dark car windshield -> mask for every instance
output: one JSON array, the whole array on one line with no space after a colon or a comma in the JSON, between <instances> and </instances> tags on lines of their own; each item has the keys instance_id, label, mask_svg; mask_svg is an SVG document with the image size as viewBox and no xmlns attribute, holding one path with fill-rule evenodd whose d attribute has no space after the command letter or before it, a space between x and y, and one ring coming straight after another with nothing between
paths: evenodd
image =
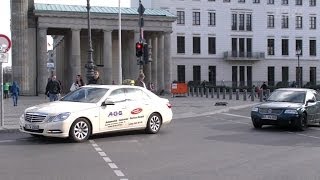
<instances>
[{"instance_id":1,"label":"dark car windshield","mask_svg":"<svg viewBox=\"0 0 320 180\"><path fill-rule=\"evenodd\" d=\"M281 90L277 90L273 92L267 100L268 101L285 102L300 103L304 103L305 99L306 92L304 91L299 91Z\"/></svg>"},{"instance_id":2,"label":"dark car windshield","mask_svg":"<svg viewBox=\"0 0 320 180\"><path fill-rule=\"evenodd\" d=\"M96 103L105 95L108 90L109 89L103 88L85 87L84 87L71 92L62 98L60 101L78 102L89 103Z\"/></svg>"}]
</instances>

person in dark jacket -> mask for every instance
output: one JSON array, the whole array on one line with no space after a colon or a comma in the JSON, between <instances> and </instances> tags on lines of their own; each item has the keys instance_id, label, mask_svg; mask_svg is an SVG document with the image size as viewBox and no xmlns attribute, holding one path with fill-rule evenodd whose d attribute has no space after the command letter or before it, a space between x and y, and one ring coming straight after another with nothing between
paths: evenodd
<instances>
[{"instance_id":1,"label":"person in dark jacket","mask_svg":"<svg viewBox=\"0 0 320 180\"><path fill-rule=\"evenodd\" d=\"M46 94L49 98L50 102L55 101L57 101L60 93L61 91L61 87L59 81L56 80L56 76L54 74L51 79L51 80L48 81L46 88Z\"/></svg>"},{"instance_id":2,"label":"person in dark jacket","mask_svg":"<svg viewBox=\"0 0 320 180\"><path fill-rule=\"evenodd\" d=\"M94 72L94 77L87 83L90 84L102 84L101 80L99 76L99 72L97 71Z\"/></svg>"},{"instance_id":3,"label":"person in dark jacket","mask_svg":"<svg viewBox=\"0 0 320 180\"><path fill-rule=\"evenodd\" d=\"M20 94L20 89L16 81L14 81L11 87L10 92L13 99L13 102L14 106L17 106L18 97Z\"/></svg>"}]
</instances>

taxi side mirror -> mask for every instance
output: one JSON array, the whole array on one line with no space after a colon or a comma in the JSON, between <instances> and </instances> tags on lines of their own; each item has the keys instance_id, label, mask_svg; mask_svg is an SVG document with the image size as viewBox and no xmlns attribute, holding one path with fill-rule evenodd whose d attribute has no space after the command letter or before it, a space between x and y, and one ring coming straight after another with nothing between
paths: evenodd
<instances>
[{"instance_id":1,"label":"taxi side mirror","mask_svg":"<svg viewBox=\"0 0 320 180\"><path fill-rule=\"evenodd\" d=\"M115 102L111 100L107 100L109 99L105 100L106 101L102 102L101 106L114 105L115 105Z\"/></svg>"}]
</instances>

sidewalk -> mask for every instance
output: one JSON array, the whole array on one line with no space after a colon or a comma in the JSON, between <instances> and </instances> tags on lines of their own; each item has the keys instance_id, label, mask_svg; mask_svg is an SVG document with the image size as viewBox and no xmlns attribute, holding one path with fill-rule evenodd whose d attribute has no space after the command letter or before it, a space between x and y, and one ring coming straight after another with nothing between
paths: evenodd
<instances>
[{"instance_id":1,"label":"sidewalk","mask_svg":"<svg viewBox=\"0 0 320 180\"><path fill-rule=\"evenodd\" d=\"M179 97L163 96L168 99L172 105L173 115L173 119L178 119L191 117L195 117L207 115L229 111L231 109L236 109L253 106L255 104L259 103L259 100L252 101L250 100L244 101L242 96L240 96L240 100L235 100L235 96L233 96L233 100L228 100L229 97L225 97L227 98L223 100L221 96L220 99L208 97ZM22 114L26 108L39 104L49 102L49 99L43 95L38 96L20 96L18 100L18 106L13 106L12 98L3 100L4 104L4 126L0 128L0 132L16 131L19 127L19 119ZM215 102L227 102L227 106L215 106Z\"/></svg>"}]
</instances>

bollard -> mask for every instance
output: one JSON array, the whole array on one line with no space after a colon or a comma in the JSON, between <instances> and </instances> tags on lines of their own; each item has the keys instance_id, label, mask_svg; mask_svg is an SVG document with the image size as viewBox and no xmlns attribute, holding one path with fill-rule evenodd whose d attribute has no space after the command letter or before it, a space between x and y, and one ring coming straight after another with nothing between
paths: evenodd
<instances>
[{"instance_id":1,"label":"bollard","mask_svg":"<svg viewBox=\"0 0 320 180\"><path fill-rule=\"evenodd\" d=\"M214 88L211 88L211 98L214 98Z\"/></svg>"},{"instance_id":2,"label":"bollard","mask_svg":"<svg viewBox=\"0 0 320 180\"><path fill-rule=\"evenodd\" d=\"M267 89L266 99L267 98L270 96L270 89Z\"/></svg>"},{"instance_id":3,"label":"bollard","mask_svg":"<svg viewBox=\"0 0 320 180\"><path fill-rule=\"evenodd\" d=\"M196 87L196 97L199 97L199 87Z\"/></svg>"},{"instance_id":4,"label":"bollard","mask_svg":"<svg viewBox=\"0 0 320 180\"><path fill-rule=\"evenodd\" d=\"M243 100L246 101L247 99L247 90L245 88L243 91Z\"/></svg>"},{"instance_id":5,"label":"bollard","mask_svg":"<svg viewBox=\"0 0 320 180\"><path fill-rule=\"evenodd\" d=\"M251 93L251 101L254 101L255 95L255 90L256 89L252 88Z\"/></svg>"},{"instance_id":6,"label":"bollard","mask_svg":"<svg viewBox=\"0 0 320 180\"><path fill-rule=\"evenodd\" d=\"M206 92L205 90L206 94L206 98L208 98L209 94L209 88L206 88Z\"/></svg>"},{"instance_id":7,"label":"bollard","mask_svg":"<svg viewBox=\"0 0 320 180\"><path fill-rule=\"evenodd\" d=\"M239 89L236 89L236 100L239 100Z\"/></svg>"},{"instance_id":8,"label":"bollard","mask_svg":"<svg viewBox=\"0 0 320 180\"><path fill-rule=\"evenodd\" d=\"M217 88L217 99L220 99L220 88Z\"/></svg>"},{"instance_id":9,"label":"bollard","mask_svg":"<svg viewBox=\"0 0 320 180\"><path fill-rule=\"evenodd\" d=\"M188 85L188 91L187 96L190 96L190 93L191 89Z\"/></svg>"},{"instance_id":10,"label":"bollard","mask_svg":"<svg viewBox=\"0 0 320 180\"><path fill-rule=\"evenodd\" d=\"M229 100L232 100L233 93L233 89L231 87L229 90Z\"/></svg>"},{"instance_id":11,"label":"bollard","mask_svg":"<svg viewBox=\"0 0 320 180\"><path fill-rule=\"evenodd\" d=\"M226 97L226 88L223 88L223 99L227 98Z\"/></svg>"},{"instance_id":12,"label":"bollard","mask_svg":"<svg viewBox=\"0 0 320 180\"><path fill-rule=\"evenodd\" d=\"M200 96L203 97L204 92L204 88L200 87Z\"/></svg>"},{"instance_id":13,"label":"bollard","mask_svg":"<svg viewBox=\"0 0 320 180\"><path fill-rule=\"evenodd\" d=\"M191 95L193 98L194 94L194 87L191 87Z\"/></svg>"}]
</instances>

